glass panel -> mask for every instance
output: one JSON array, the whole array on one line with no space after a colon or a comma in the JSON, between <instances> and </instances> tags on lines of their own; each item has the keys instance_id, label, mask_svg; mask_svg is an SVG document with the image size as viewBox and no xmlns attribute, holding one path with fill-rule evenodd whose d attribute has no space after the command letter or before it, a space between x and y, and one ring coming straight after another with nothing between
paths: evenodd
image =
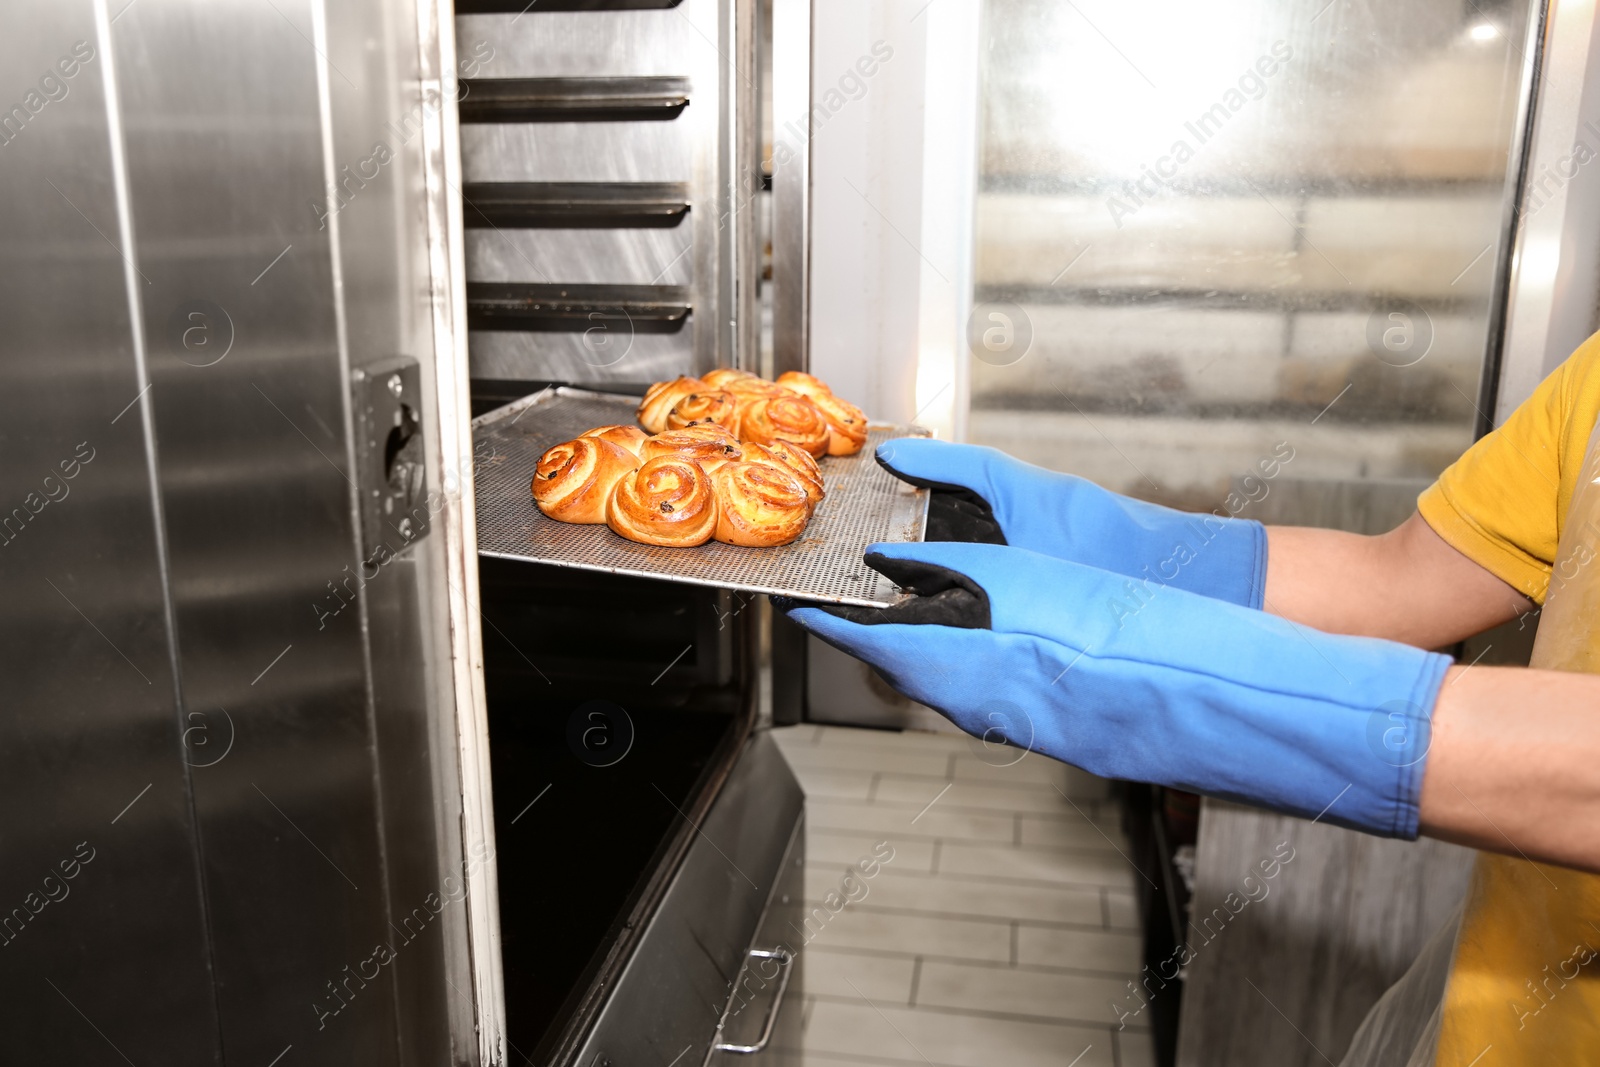
<instances>
[{"instance_id":1,"label":"glass panel","mask_svg":"<svg viewBox=\"0 0 1600 1067\"><path fill-rule=\"evenodd\" d=\"M1353 526L1388 524L1391 515L1369 515L1374 489L1404 515L1416 491L1472 441L1529 21L1525 1L1415 0L1398 4L1344 0L1122 3L1117 0L985 0L981 164L972 342L970 438L1136 496L1212 511L1254 474L1239 502L1253 516ZM1343 500L1313 517L1293 500ZM1330 495L1327 482L1356 483Z\"/></svg>"}]
</instances>

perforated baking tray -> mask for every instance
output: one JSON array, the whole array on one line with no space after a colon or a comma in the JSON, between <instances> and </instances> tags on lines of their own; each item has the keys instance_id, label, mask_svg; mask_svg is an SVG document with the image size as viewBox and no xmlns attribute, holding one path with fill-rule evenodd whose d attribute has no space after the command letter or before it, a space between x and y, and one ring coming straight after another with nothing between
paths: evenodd
<instances>
[{"instance_id":1,"label":"perforated baking tray","mask_svg":"<svg viewBox=\"0 0 1600 1067\"><path fill-rule=\"evenodd\" d=\"M872 452L881 442L898 437L929 435L921 428L872 423L866 448L853 457L827 457L821 462L826 494L801 538L787 547L753 548L712 543L694 548L665 548L631 543L602 526L565 524L545 517L534 504L529 487L539 458L546 449L598 425L633 424L637 398L556 386L521 399L474 419L478 546L482 555L837 603L870 606L892 604L902 598L894 585L863 564L863 550L871 543L921 541L924 535L928 493L894 479L874 461Z\"/></svg>"}]
</instances>

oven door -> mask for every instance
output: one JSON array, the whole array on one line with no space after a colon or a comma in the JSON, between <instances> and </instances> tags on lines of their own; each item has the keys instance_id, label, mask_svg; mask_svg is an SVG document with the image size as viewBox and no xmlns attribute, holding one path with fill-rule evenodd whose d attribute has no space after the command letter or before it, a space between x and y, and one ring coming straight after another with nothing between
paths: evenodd
<instances>
[{"instance_id":1,"label":"oven door","mask_svg":"<svg viewBox=\"0 0 1600 1067\"><path fill-rule=\"evenodd\" d=\"M803 897L804 851L803 795L776 746L764 732L748 740L687 850L595 1020L572 1064L664 1062L683 1065L781 1062L785 1049L798 1049L802 957L798 918ZM710 1008L724 1006L720 1017Z\"/></svg>"},{"instance_id":2,"label":"oven door","mask_svg":"<svg viewBox=\"0 0 1600 1067\"><path fill-rule=\"evenodd\" d=\"M8 1010L7 1058L307 1064L501 1062L493 827L487 809L465 366L454 327L447 124L437 89L450 75L437 15L385 0L229 5L180 0L5 3L0 66L29 75L0 122L4 242L0 244L4 531L0 553L7 694L0 749L7 861L0 873L0 990Z\"/></svg>"},{"instance_id":3,"label":"oven door","mask_svg":"<svg viewBox=\"0 0 1600 1067\"><path fill-rule=\"evenodd\" d=\"M622 775L655 809L620 806L589 778L590 806L525 791L551 751L536 735L550 708L519 715L513 651L483 638L486 618L509 634L562 618L514 607L522 577L479 578L475 536L458 78L479 54L455 49L452 11L385 0L219 5L190 0L69 0L53 5L5 3L0 59L33 80L0 119L2 307L0 560L8 695L0 748L8 861L0 882L0 989L11 1008L7 1045L67 1062L130 1061L277 1063L505 1064L517 1056L504 967L563 944L577 961L534 1043L548 1040L553 1063L623 1058L656 1040L703 1058L782 874L792 875L800 793L753 717L755 609L663 674ZM749 252L717 244L717 207L700 202L691 247L702 311L729 294ZM706 367L749 345L710 313L682 334L651 333L671 363ZM571 917L608 893L612 908L585 942ZM727 129L714 94L697 106L714 143ZM543 781L593 772L580 758ZM710 61L693 73L716 86Z\"/></svg>"},{"instance_id":4,"label":"oven door","mask_svg":"<svg viewBox=\"0 0 1600 1067\"><path fill-rule=\"evenodd\" d=\"M485 557L479 570L495 827L507 1048L516 1059L551 1064L703 1059L715 1039L719 1016L765 916L801 900L791 881L800 876L802 794L767 732L756 725L763 599L710 588Z\"/></svg>"}]
</instances>

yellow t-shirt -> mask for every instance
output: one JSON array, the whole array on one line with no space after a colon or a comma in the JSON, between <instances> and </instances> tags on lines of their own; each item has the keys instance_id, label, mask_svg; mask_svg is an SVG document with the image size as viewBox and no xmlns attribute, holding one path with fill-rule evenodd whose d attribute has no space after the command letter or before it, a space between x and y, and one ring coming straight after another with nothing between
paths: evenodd
<instances>
[{"instance_id":1,"label":"yellow t-shirt","mask_svg":"<svg viewBox=\"0 0 1600 1067\"><path fill-rule=\"evenodd\" d=\"M1456 549L1542 605L1549 585L1558 544L1581 469L1588 440L1600 411L1600 333L1587 339L1497 430L1476 442L1419 497L1418 508L1427 524Z\"/></svg>"},{"instance_id":2,"label":"yellow t-shirt","mask_svg":"<svg viewBox=\"0 0 1600 1067\"><path fill-rule=\"evenodd\" d=\"M1439 1067L1600 1064L1600 877L1511 857L1480 853L1472 876L1443 1003L1435 1063ZM1558 544L1569 522L1600 526L1600 507L1592 489L1581 498L1583 516L1570 513L1600 406L1600 333L1586 341L1499 429L1477 442L1418 499L1422 518L1453 547L1536 601L1579 595L1569 584L1600 582L1600 568L1582 566L1590 560L1569 546L1558 558Z\"/></svg>"}]
</instances>

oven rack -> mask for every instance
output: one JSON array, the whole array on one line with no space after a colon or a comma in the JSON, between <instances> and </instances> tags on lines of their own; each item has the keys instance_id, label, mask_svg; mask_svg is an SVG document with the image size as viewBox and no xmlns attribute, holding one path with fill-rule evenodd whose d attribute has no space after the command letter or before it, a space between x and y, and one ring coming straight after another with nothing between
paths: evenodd
<instances>
[{"instance_id":1,"label":"oven rack","mask_svg":"<svg viewBox=\"0 0 1600 1067\"><path fill-rule=\"evenodd\" d=\"M821 461L826 493L801 539L785 547L753 548L712 543L694 548L666 548L633 543L600 526L566 524L547 518L534 505L529 487L539 458L546 449L598 425L633 424L638 398L554 385L473 420L478 548L481 555L841 604L884 607L903 598L896 586L863 563L863 550L872 543L921 541L925 530L928 493L897 480L873 460L873 449L893 438L929 435L919 427L873 423L866 447L853 457L828 457Z\"/></svg>"}]
</instances>

